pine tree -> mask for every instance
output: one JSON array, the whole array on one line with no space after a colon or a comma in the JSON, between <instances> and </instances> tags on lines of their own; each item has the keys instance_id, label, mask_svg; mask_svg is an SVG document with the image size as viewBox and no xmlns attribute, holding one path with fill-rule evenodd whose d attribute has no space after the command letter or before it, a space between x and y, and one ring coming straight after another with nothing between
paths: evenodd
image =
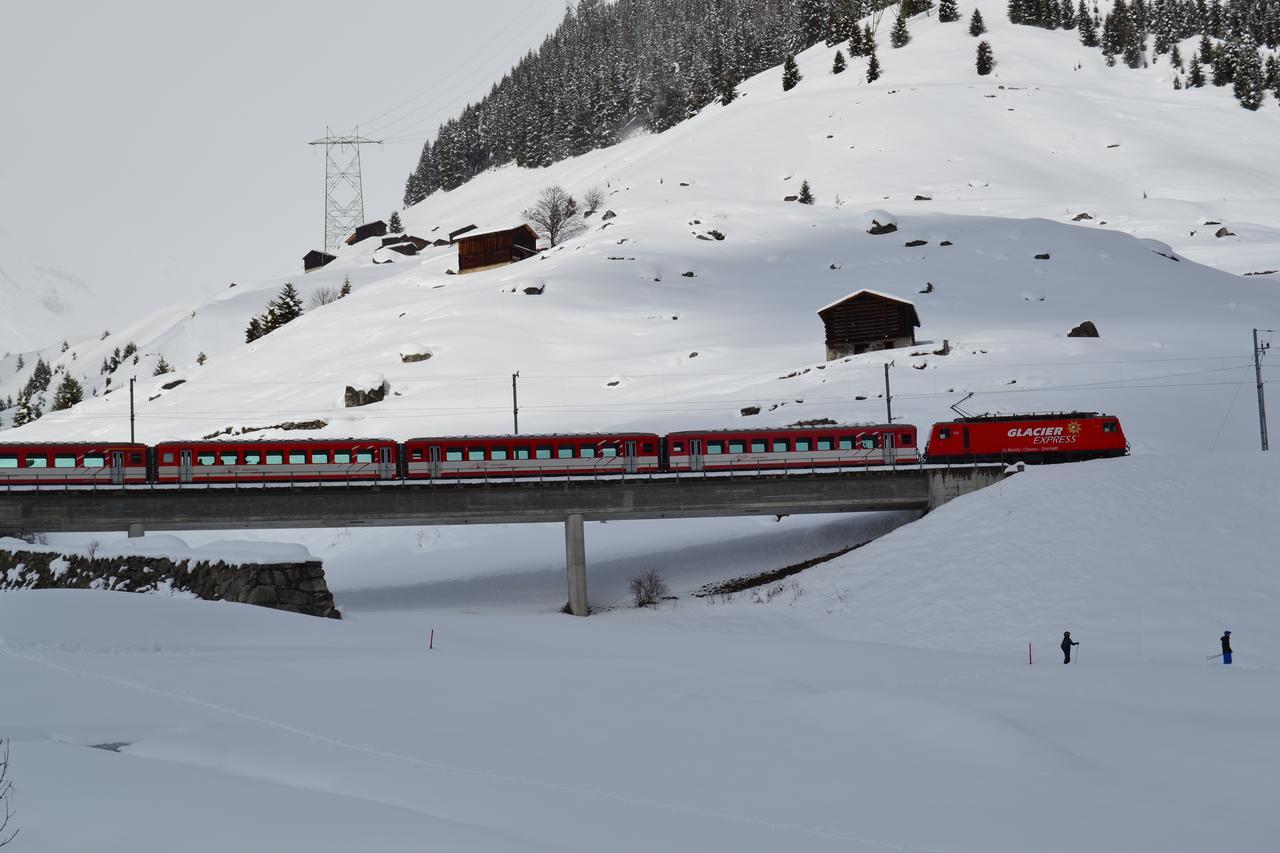
<instances>
[{"instance_id":1,"label":"pine tree","mask_svg":"<svg viewBox=\"0 0 1280 853\"><path fill-rule=\"evenodd\" d=\"M814 196L807 180L803 180L800 189L797 200L800 204L813 205L815 202Z\"/></svg>"},{"instance_id":2,"label":"pine tree","mask_svg":"<svg viewBox=\"0 0 1280 853\"><path fill-rule=\"evenodd\" d=\"M995 62L990 44L986 41L981 41L977 47L976 62L977 73L982 76L989 75L994 67Z\"/></svg>"},{"instance_id":3,"label":"pine tree","mask_svg":"<svg viewBox=\"0 0 1280 853\"><path fill-rule=\"evenodd\" d=\"M1078 19L1074 8L1070 0L1062 0L1059 18L1061 29L1069 31L1075 29L1078 24Z\"/></svg>"},{"instance_id":4,"label":"pine tree","mask_svg":"<svg viewBox=\"0 0 1280 853\"><path fill-rule=\"evenodd\" d=\"M969 34L975 38L987 32L980 10L975 8L971 16L969 30Z\"/></svg>"},{"instance_id":5,"label":"pine tree","mask_svg":"<svg viewBox=\"0 0 1280 853\"><path fill-rule=\"evenodd\" d=\"M29 381L35 392L43 392L48 390L52 376L52 372L48 364L44 361L42 357L38 357L37 363L33 370Z\"/></svg>"},{"instance_id":6,"label":"pine tree","mask_svg":"<svg viewBox=\"0 0 1280 853\"><path fill-rule=\"evenodd\" d=\"M1212 41L1207 33L1201 35L1199 50L1200 62L1208 64L1212 64L1215 60L1216 49Z\"/></svg>"},{"instance_id":7,"label":"pine tree","mask_svg":"<svg viewBox=\"0 0 1280 853\"><path fill-rule=\"evenodd\" d=\"M198 353L196 358L196 362L198 366L203 366L207 361L207 355L202 351Z\"/></svg>"},{"instance_id":8,"label":"pine tree","mask_svg":"<svg viewBox=\"0 0 1280 853\"><path fill-rule=\"evenodd\" d=\"M848 50L850 56L864 56L866 51L863 30L855 24L852 30L852 34L849 40Z\"/></svg>"},{"instance_id":9,"label":"pine tree","mask_svg":"<svg viewBox=\"0 0 1280 853\"><path fill-rule=\"evenodd\" d=\"M398 211L393 211L388 220L387 227L389 232L395 234L403 233L404 229Z\"/></svg>"},{"instance_id":10,"label":"pine tree","mask_svg":"<svg viewBox=\"0 0 1280 853\"><path fill-rule=\"evenodd\" d=\"M338 297L342 298L350 294L352 289L349 275L344 277L344 281L339 291Z\"/></svg>"},{"instance_id":11,"label":"pine tree","mask_svg":"<svg viewBox=\"0 0 1280 853\"><path fill-rule=\"evenodd\" d=\"M1233 85L1233 92L1242 107L1252 111L1257 110L1261 104L1265 94L1261 60L1256 46L1250 36L1246 35L1234 46L1233 55L1235 70Z\"/></svg>"},{"instance_id":12,"label":"pine tree","mask_svg":"<svg viewBox=\"0 0 1280 853\"><path fill-rule=\"evenodd\" d=\"M1187 88L1195 87L1199 88L1204 86L1205 80L1198 55L1193 54L1189 68Z\"/></svg>"},{"instance_id":13,"label":"pine tree","mask_svg":"<svg viewBox=\"0 0 1280 853\"><path fill-rule=\"evenodd\" d=\"M275 320L273 328L277 328L292 321L303 314L303 302L292 282L287 282L276 299L269 303L268 310L273 313Z\"/></svg>"},{"instance_id":14,"label":"pine tree","mask_svg":"<svg viewBox=\"0 0 1280 853\"><path fill-rule=\"evenodd\" d=\"M940 0L938 11L938 17L940 22L946 23L958 21L961 17L955 0Z\"/></svg>"},{"instance_id":15,"label":"pine tree","mask_svg":"<svg viewBox=\"0 0 1280 853\"><path fill-rule=\"evenodd\" d=\"M1280 98L1280 60L1273 54L1267 58L1264 74L1265 87L1271 89ZM1278 22L1278 29L1280 29L1280 22Z\"/></svg>"},{"instance_id":16,"label":"pine tree","mask_svg":"<svg viewBox=\"0 0 1280 853\"><path fill-rule=\"evenodd\" d=\"M789 55L784 59L782 85L783 91L790 91L802 80L802 76L799 71L793 55Z\"/></svg>"},{"instance_id":17,"label":"pine tree","mask_svg":"<svg viewBox=\"0 0 1280 853\"><path fill-rule=\"evenodd\" d=\"M1183 86L1180 77L1175 75L1173 82L1173 86L1174 90L1182 90Z\"/></svg>"},{"instance_id":18,"label":"pine tree","mask_svg":"<svg viewBox=\"0 0 1280 853\"><path fill-rule=\"evenodd\" d=\"M64 340L61 345L60 352L65 353L69 349L69 345L68 341Z\"/></svg>"},{"instance_id":19,"label":"pine tree","mask_svg":"<svg viewBox=\"0 0 1280 853\"><path fill-rule=\"evenodd\" d=\"M259 317L255 316L250 319L247 326L245 335L246 343L250 343L262 337L264 333L263 324Z\"/></svg>"},{"instance_id":20,"label":"pine tree","mask_svg":"<svg viewBox=\"0 0 1280 853\"><path fill-rule=\"evenodd\" d=\"M726 69L721 78L721 83L718 96L720 103L725 106L737 99L738 95L736 84L735 77L731 70Z\"/></svg>"},{"instance_id":21,"label":"pine tree","mask_svg":"<svg viewBox=\"0 0 1280 853\"><path fill-rule=\"evenodd\" d=\"M51 406L51 411L59 411L67 409L82 401L84 397L83 386L69 374L63 378L56 391Z\"/></svg>"},{"instance_id":22,"label":"pine tree","mask_svg":"<svg viewBox=\"0 0 1280 853\"><path fill-rule=\"evenodd\" d=\"M837 49L834 57L832 69L832 74L841 74L846 68L846 61L843 52L839 49Z\"/></svg>"},{"instance_id":23,"label":"pine tree","mask_svg":"<svg viewBox=\"0 0 1280 853\"><path fill-rule=\"evenodd\" d=\"M879 79L881 75L881 69L874 42L871 42L868 51L868 62L866 75L868 83L872 83Z\"/></svg>"},{"instance_id":24,"label":"pine tree","mask_svg":"<svg viewBox=\"0 0 1280 853\"><path fill-rule=\"evenodd\" d=\"M43 400L36 396L28 384L18 395L11 424L16 428L38 420L42 416Z\"/></svg>"},{"instance_id":25,"label":"pine tree","mask_svg":"<svg viewBox=\"0 0 1280 853\"><path fill-rule=\"evenodd\" d=\"M890 43L894 49L903 47L910 42L911 38L907 23L907 16L905 6L900 6L900 11L896 19L890 35Z\"/></svg>"},{"instance_id":26,"label":"pine tree","mask_svg":"<svg viewBox=\"0 0 1280 853\"><path fill-rule=\"evenodd\" d=\"M1174 43L1170 49L1170 61L1171 65L1179 70L1183 70L1184 66L1183 59L1178 44Z\"/></svg>"},{"instance_id":27,"label":"pine tree","mask_svg":"<svg viewBox=\"0 0 1280 853\"><path fill-rule=\"evenodd\" d=\"M16 367L17 370L22 370L25 366L25 361L23 355L19 354L17 358Z\"/></svg>"},{"instance_id":28,"label":"pine tree","mask_svg":"<svg viewBox=\"0 0 1280 853\"><path fill-rule=\"evenodd\" d=\"M169 364L162 354L153 371L153 376L161 376L173 372L173 368Z\"/></svg>"},{"instance_id":29,"label":"pine tree","mask_svg":"<svg viewBox=\"0 0 1280 853\"><path fill-rule=\"evenodd\" d=\"M1214 86L1223 86L1234 81L1234 59L1232 51L1228 45L1224 44L1216 49L1213 64L1213 74L1211 80Z\"/></svg>"}]
</instances>

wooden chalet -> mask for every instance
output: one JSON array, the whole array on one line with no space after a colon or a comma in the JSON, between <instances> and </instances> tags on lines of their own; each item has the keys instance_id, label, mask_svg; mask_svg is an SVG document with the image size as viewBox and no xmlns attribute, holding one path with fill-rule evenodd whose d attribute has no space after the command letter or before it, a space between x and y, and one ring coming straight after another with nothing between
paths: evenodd
<instances>
[{"instance_id":1,"label":"wooden chalet","mask_svg":"<svg viewBox=\"0 0 1280 853\"><path fill-rule=\"evenodd\" d=\"M310 250L303 258L304 272L309 272L315 269L318 269L337 259L336 256L319 250Z\"/></svg>"},{"instance_id":2,"label":"wooden chalet","mask_svg":"<svg viewBox=\"0 0 1280 853\"><path fill-rule=\"evenodd\" d=\"M387 235L387 225L385 221L379 220L363 224L357 227L353 234L345 241L348 246L353 245L371 237L381 237Z\"/></svg>"},{"instance_id":3,"label":"wooden chalet","mask_svg":"<svg viewBox=\"0 0 1280 853\"><path fill-rule=\"evenodd\" d=\"M477 229L476 224L470 224L449 232L448 237L449 242L452 243L459 237L464 234L471 232Z\"/></svg>"},{"instance_id":4,"label":"wooden chalet","mask_svg":"<svg viewBox=\"0 0 1280 853\"><path fill-rule=\"evenodd\" d=\"M827 361L855 354L915 345L915 328L921 324L914 304L910 301L875 291L863 289L817 310L825 326Z\"/></svg>"},{"instance_id":5,"label":"wooden chalet","mask_svg":"<svg viewBox=\"0 0 1280 853\"><path fill-rule=\"evenodd\" d=\"M469 235L458 239L458 273L468 273L516 262L537 254L537 233L526 223L509 229Z\"/></svg>"}]
</instances>

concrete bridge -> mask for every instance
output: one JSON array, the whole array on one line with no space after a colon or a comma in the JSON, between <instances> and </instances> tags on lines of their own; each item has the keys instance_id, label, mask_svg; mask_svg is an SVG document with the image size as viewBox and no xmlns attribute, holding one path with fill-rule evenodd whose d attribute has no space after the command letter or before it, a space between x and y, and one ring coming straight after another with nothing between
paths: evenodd
<instances>
[{"instance_id":1,"label":"concrete bridge","mask_svg":"<svg viewBox=\"0 0 1280 853\"><path fill-rule=\"evenodd\" d=\"M584 521L711 517L934 509L949 500L1000 481L1006 474L1002 465L962 467L910 467L820 473L754 474L739 476L704 475L423 484L400 482L327 486L148 487L0 490L0 533L127 531L130 536L142 536L146 530L208 530L534 523L564 523L569 606L574 615L587 615Z\"/></svg>"}]
</instances>

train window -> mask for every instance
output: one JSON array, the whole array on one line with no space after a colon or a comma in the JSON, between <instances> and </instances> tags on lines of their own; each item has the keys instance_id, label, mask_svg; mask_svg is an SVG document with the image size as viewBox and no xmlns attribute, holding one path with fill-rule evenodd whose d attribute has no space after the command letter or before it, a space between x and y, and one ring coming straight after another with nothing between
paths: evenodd
<instances>
[{"instance_id":1,"label":"train window","mask_svg":"<svg viewBox=\"0 0 1280 853\"><path fill-rule=\"evenodd\" d=\"M463 460L463 452L462 448L458 448L446 448L445 455L446 461L455 462Z\"/></svg>"},{"instance_id":2,"label":"train window","mask_svg":"<svg viewBox=\"0 0 1280 853\"><path fill-rule=\"evenodd\" d=\"M201 453L197 455L197 461L199 465L208 466L216 464L216 456L212 453Z\"/></svg>"},{"instance_id":3,"label":"train window","mask_svg":"<svg viewBox=\"0 0 1280 853\"><path fill-rule=\"evenodd\" d=\"M530 448L526 446L521 446L514 449L514 458L518 460L526 460L530 458Z\"/></svg>"},{"instance_id":4,"label":"train window","mask_svg":"<svg viewBox=\"0 0 1280 853\"><path fill-rule=\"evenodd\" d=\"M950 428L944 427L940 427L938 431L938 436L939 440L948 440L951 436L951 432Z\"/></svg>"},{"instance_id":5,"label":"train window","mask_svg":"<svg viewBox=\"0 0 1280 853\"><path fill-rule=\"evenodd\" d=\"M373 455L372 451L357 451L355 454L356 463L368 464L373 462Z\"/></svg>"},{"instance_id":6,"label":"train window","mask_svg":"<svg viewBox=\"0 0 1280 853\"><path fill-rule=\"evenodd\" d=\"M143 454L139 453L132 453L130 456L130 464L137 465L143 464Z\"/></svg>"},{"instance_id":7,"label":"train window","mask_svg":"<svg viewBox=\"0 0 1280 853\"><path fill-rule=\"evenodd\" d=\"M307 454L303 451L290 451L288 454L288 464L306 464L307 460Z\"/></svg>"},{"instance_id":8,"label":"train window","mask_svg":"<svg viewBox=\"0 0 1280 853\"><path fill-rule=\"evenodd\" d=\"M746 444L744 440L732 440L728 442L728 449L731 454L741 454L745 452Z\"/></svg>"},{"instance_id":9,"label":"train window","mask_svg":"<svg viewBox=\"0 0 1280 853\"><path fill-rule=\"evenodd\" d=\"M316 451L311 453L311 462L314 464L328 464L329 460L329 453L326 451Z\"/></svg>"},{"instance_id":10,"label":"train window","mask_svg":"<svg viewBox=\"0 0 1280 853\"><path fill-rule=\"evenodd\" d=\"M1118 432L1118 422L1105 422L1102 427L1103 433L1113 433Z\"/></svg>"},{"instance_id":11,"label":"train window","mask_svg":"<svg viewBox=\"0 0 1280 853\"><path fill-rule=\"evenodd\" d=\"M910 433L905 432L900 434L899 441L899 447L910 447L914 442L914 436Z\"/></svg>"},{"instance_id":12,"label":"train window","mask_svg":"<svg viewBox=\"0 0 1280 853\"><path fill-rule=\"evenodd\" d=\"M766 452L767 444L765 440L761 439L753 439L751 442L751 453L761 453Z\"/></svg>"},{"instance_id":13,"label":"train window","mask_svg":"<svg viewBox=\"0 0 1280 853\"><path fill-rule=\"evenodd\" d=\"M795 450L798 452L807 452L812 450L812 440L808 439L797 439L795 442Z\"/></svg>"},{"instance_id":14,"label":"train window","mask_svg":"<svg viewBox=\"0 0 1280 853\"><path fill-rule=\"evenodd\" d=\"M563 459L574 458L574 450L573 446L561 445L557 447L557 457Z\"/></svg>"},{"instance_id":15,"label":"train window","mask_svg":"<svg viewBox=\"0 0 1280 853\"><path fill-rule=\"evenodd\" d=\"M672 445L671 452L679 454L684 452L684 447L683 442L674 442Z\"/></svg>"},{"instance_id":16,"label":"train window","mask_svg":"<svg viewBox=\"0 0 1280 853\"><path fill-rule=\"evenodd\" d=\"M236 452L229 452L225 451L219 453L219 464L226 466L227 465L236 465L238 460Z\"/></svg>"},{"instance_id":17,"label":"train window","mask_svg":"<svg viewBox=\"0 0 1280 853\"><path fill-rule=\"evenodd\" d=\"M707 455L721 455L724 453L725 443L722 441L708 441L706 451Z\"/></svg>"},{"instance_id":18,"label":"train window","mask_svg":"<svg viewBox=\"0 0 1280 853\"><path fill-rule=\"evenodd\" d=\"M26 458L26 463L25 467L32 468L48 468L48 460L46 456L41 455L37 456L29 455Z\"/></svg>"},{"instance_id":19,"label":"train window","mask_svg":"<svg viewBox=\"0 0 1280 853\"><path fill-rule=\"evenodd\" d=\"M849 436L841 436L838 441L840 450L852 450L855 444L853 437Z\"/></svg>"},{"instance_id":20,"label":"train window","mask_svg":"<svg viewBox=\"0 0 1280 853\"><path fill-rule=\"evenodd\" d=\"M244 452L243 460L243 464L248 465L260 465L262 461L262 453L254 451Z\"/></svg>"},{"instance_id":21,"label":"train window","mask_svg":"<svg viewBox=\"0 0 1280 853\"><path fill-rule=\"evenodd\" d=\"M279 465L284 463L284 456L282 452L268 452L265 454L266 464L271 465Z\"/></svg>"},{"instance_id":22,"label":"train window","mask_svg":"<svg viewBox=\"0 0 1280 853\"><path fill-rule=\"evenodd\" d=\"M817 450L822 451L829 451L833 449L833 439L829 438L817 438Z\"/></svg>"},{"instance_id":23,"label":"train window","mask_svg":"<svg viewBox=\"0 0 1280 853\"><path fill-rule=\"evenodd\" d=\"M613 458L618 456L619 452L617 447L613 445L605 445L600 448L602 458L603 457L608 458Z\"/></svg>"},{"instance_id":24,"label":"train window","mask_svg":"<svg viewBox=\"0 0 1280 853\"><path fill-rule=\"evenodd\" d=\"M415 448L410 451L410 459L414 461L422 461L424 452L421 448Z\"/></svg>"},{"instance_id":25,"label":"train window","mask_svg":"<svg viewBox=\"0 0 1280 853\"><path fill-rule=\"evenodd\" d=\"M500 461L504 461L509 459L509 452L507 448L499 448L495 447L490 449L490 459Z\"/></svg>"},{"instance_id":26,"label":"train window","mask_svg":"<svg viewBox=\"0 0 1280 853\"><path fill-rule=\"evenodd\" d=\"M594 458L596 455L596 451L595 447L589 446L584 446L579 449L579 458Z\"/></svg>"},{"instance_id":27,"label":"train window","mask_svg":"<svg viewBox=\"0 0 1280 853\"><path fill-rule=\"evenodd\" d=\"M335 464L350 464L353 455L348 451L337 450L339 451L334 451L333 460Z\"/></svg>"},{"instance_id":28,"label":"train window","mask_svg":"<svg viewBox=\"0 0 1280 853\"><path fill-rule=\"evenodd\" d=\"M549 446L537 446L535 455L537 459L552 459L552 448Z\"/></svg>"},{"instance_id":29,"label":"train window","mask_svg":"<svg viewBox=\"0 0 1280 853\"><path fill-rule=\"evenodd\" d=\"M878 443L877 439L878 437L874 435L865 435L860 437L859 442L860 447L864 449L874 449Z\"/></svg>"},{"instance_id":30,"label":"train window","mask_svg":"<svg viewBox=\"0 0 1280 853\"><path fill-rule=\"evenodd\" d=\"M0 456L0 468L18 468L18 458L16 454L5 454Z\"/></svg>"},{"instance_id":31,"label":"train window","mask_svg":"<svg viewBox=\"0 0 1280 853\"><path fill-rule=\"evenodd\" d=\"M480 447L473 447L467 449L467 461L484 461L486 457L484 448Z\"/></svg>"},{"instance_id":32,"label":"train window","mask_svg":"<svg viewBox=\"0 0 1280 853\"><path fill-rule=\"evenodd\" d=\"M54 468L72 468L76 467L75 455L56 455L54 458Z\"/></svg>"},{"instance_id":33,"label":"train window","mask_svg":"<svg viewBox=\"0 0 1280 853\"><path fill-rule=\"evenodd\" d=\"M100 468L105 467L106 461L104 455L94 454L86 454L83 458L82 467L89 468Z\"/></svg>"},{"instance_id":34,"label":"train window","mask_svg":"<svg viewBox=\"0 0 1280 853\"><path fill-rule=\"evenodd\" d=\"M645 443L642 448L642 452L647 453L651 453L655 452L655 447L653 443Z\"/></svg>"},{"instance_id":35,"label":"train window","mask_svg":"<svg viewBox=\"0 0 1280 853\"><path fill-rule=\"evenodd\" d=\"M789 439L774 439L772 442L772 452L788 452L790 448L790 444Z\"/></svg>"}]
</instances>

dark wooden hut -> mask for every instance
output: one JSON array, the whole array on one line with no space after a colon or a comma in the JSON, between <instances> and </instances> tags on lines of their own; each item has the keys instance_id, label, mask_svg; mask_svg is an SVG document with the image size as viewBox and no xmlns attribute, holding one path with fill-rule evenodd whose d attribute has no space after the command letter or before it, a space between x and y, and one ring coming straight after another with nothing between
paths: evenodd
<instances>
[{"instance_id":1,"label":"dark wooden hut","mask_svg":"<svg viewBox=\"0 0 1280 853\"><path fill-rule=\"evenodd\" d=\"M825 326L827 359L832 360L854 354L915 345L914 329L921 324L914 304L907 300L870 290L860 290L822 308L817 311Z\"/></svg>"},{"instance_id":2,"label":"dark wooden hut","mask_svg":"<svg viewBox=\"0 0 1280 853\"><path fill-rule=\"evenodd\" d=\"M379 220L363 224L357 227L353 234L347 238L346 245L353 245L371 237L381 237L387 235L387 225L385 221Z\"/></svg>"},{"instance_id":3,"label":"dark wooden hut","mask_svg":"<svg viewBox=\"0 0 1280 853\"><path fill-rule=\"evenodd\" d=\"M461 236L477 229L476 224L469 224L448 233L448 238L451 243Z\"/></svg>"},{"instance_id":4,"label":"dark wooden hut","mask_svg":"<svg viewBox=\"0 0 1280 853\"><path fill-rule=\"evenodd\" d=\"M322 267L335 260L337 256L318 250L310 250L303 258L304 272L308 272Z\"/></svg>"},{"instance_id":5,"label":"dark wooden hut","mask_svg":"<svg viewBox=\"0 0 1280 853\"><path fill-rule=\"evenodd\" d=\"M510 229L470 235L457 240L458 250L458 273L472 272L515 262L537 253L537 234L528 224L522 224Z\"/></svg>"}]
</instances>

